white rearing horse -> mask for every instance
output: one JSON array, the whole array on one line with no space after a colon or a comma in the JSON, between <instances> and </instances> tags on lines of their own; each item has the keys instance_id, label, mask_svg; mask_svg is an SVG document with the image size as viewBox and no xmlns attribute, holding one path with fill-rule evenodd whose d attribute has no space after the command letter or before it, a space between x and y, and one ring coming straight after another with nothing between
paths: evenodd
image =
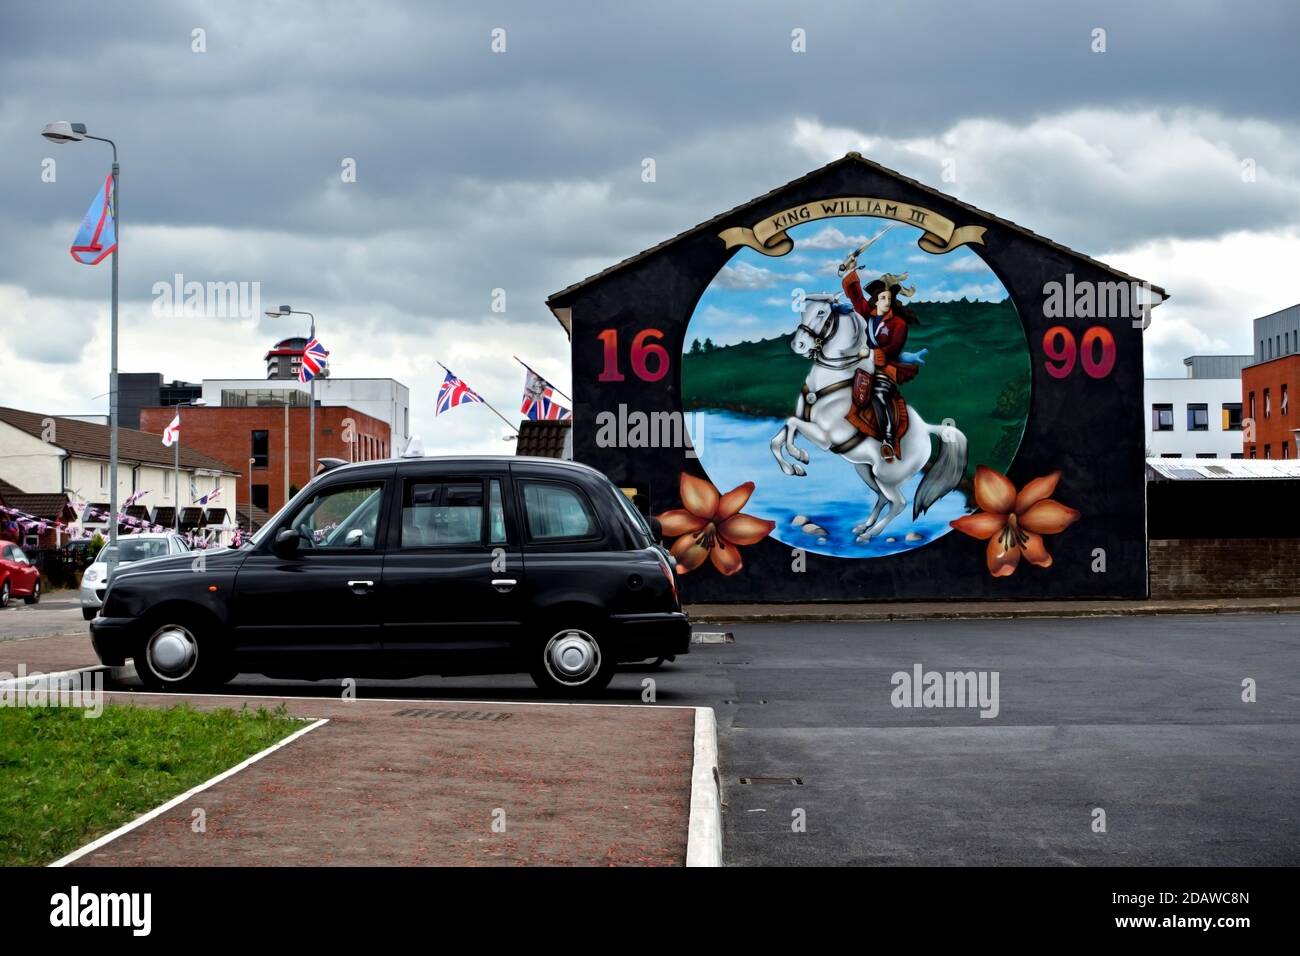
<instances>
[{"instance_id":1,"label":"white rearing horse","mask_svg":"<svg viewBox=\"0 0 1300 956\"><path fill-rule=\"evenodd\" d=\"M856 369L874 373L873 351L860 358L865 329L850 306L839 301L840 294L806 294L802 319L790 345L796 353L812 360L812 365L796 403L795 411L770 442L772 452L785 475L805 476L808 453L794 444L799 435L852 463L862 479L878 496L869 517L852 528L858 542L864 543L880 533L907 506L903 485L925 467L931 452L930 436L941 438L939 455L922 479L913 502L913 521L958 485L967 467L967 437L950 425L930 425L908 404L908 430L896 443L896 459L888 462L881 460L881 441L866 436L845 418L852 404L852 384ZM783 450L796 461L785 459Z\"/></svg>"}]
</instances>

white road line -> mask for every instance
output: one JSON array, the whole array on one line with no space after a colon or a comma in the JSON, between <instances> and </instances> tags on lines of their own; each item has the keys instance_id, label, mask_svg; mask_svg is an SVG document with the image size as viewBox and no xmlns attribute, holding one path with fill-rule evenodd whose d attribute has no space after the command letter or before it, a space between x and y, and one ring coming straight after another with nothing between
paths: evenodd
<instances>
[{"instance_id":1,"label":"white road line","mask_svg":"<svg viewBox=\"0 0 1300 956\"><path fill-rule=\"evenodd\" d=\"M63 867L98 849L166 812L197 794L232 776L311 731L328 723L328 718L317 720L231 768L194 787L134 820L52 863L49 867Z\"/></svg>"},{"instance_id":2,"label":"white road line","mask_svg":"<svg viewBox=\"0 0 1300 956\"><path fill-rule=\"evenodd\" d=\"M686 862L687 867L721 867L722 837L716 718L712 708L698 707L695 713L694 754Z\"/></svg>"}]
</instances>

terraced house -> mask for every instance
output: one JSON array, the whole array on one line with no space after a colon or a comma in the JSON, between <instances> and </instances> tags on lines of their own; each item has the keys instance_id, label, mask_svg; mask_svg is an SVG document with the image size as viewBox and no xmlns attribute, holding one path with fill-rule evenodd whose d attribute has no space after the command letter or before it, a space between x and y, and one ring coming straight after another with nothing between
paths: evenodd
<instances>
[{"instance_id":1,"label":"terraced house","mask_svg":"<svg viewBox=\"0 0 1300 956\"><path fill-rule=\"evenodd\" d=\"M121 513L132 521L120 524L122 534L148 523L203 535L219 543L227 543L234 521L232 513L239 473L207 455L181 445L177 469L175 451L163 445L159 435L120 427L119 436L118 502ZM74 529L107 530L110 498L110 428L104 424L0 406L0 479L27 495L61 495L73 505L79 517L73 522ZM128 507L125 503L131 495L138 496Z\"/></svg>"}]
</instances>

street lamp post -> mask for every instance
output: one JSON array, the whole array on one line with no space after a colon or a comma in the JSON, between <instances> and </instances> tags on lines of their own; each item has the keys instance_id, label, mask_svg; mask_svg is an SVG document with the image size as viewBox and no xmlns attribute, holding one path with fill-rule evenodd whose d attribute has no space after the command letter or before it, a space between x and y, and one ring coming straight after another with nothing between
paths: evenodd
<instances>
[{"instance_id":1,"label":"street lamp post","mask_svg":"<svg viewBox=\"0 0 1300 956\"><path fill-rule=\"evenodd\" d=\"M176 505L174 511L174 533L179 534L180 500L179 465L179 457L182 433L180 425L180 408L185 407L199 407L207 404L204 399L195 399L187 402L178 402L176 415L177 421L177 436L174 442L174 476Z\"/></svg>"},{"instance_id":2,"label":"street lamp post","mask_svg":"<svg viewBox=\"0 0 1300 956\"><path fill-rule=\"evenodd\" d=\"M86 139L108 143L112 150L112 212L114 228L114 246L111 269L110 385L110 520L109 544L111 548L108 571L111 575L116 562L118 530L119 403L118 384L118 314L119 254L121 237L120 218L119 167L116 146L113 140L88 134L85 124L59 121L47 125L41 133L49 141L60 144L79 142Z\"/></svg>"},{"instance_id":3,"label":"street lamp post","mask_svg":"<svg viewBox=\"0 0 1300 956\"><path fill-rule=\"evenodd\" d=\"M314 402L316 375L313 375L309 383L309 444L308 483L315 474L315 455ZM310 321L309 342L315 338L314 314L306 311L294 310L288 305L280 305L278 310L264 312L269 317L275 317L287 315L305 315L309 317ZM286 460L286 470L289 464Z\"/></svg>"}]
</instances>

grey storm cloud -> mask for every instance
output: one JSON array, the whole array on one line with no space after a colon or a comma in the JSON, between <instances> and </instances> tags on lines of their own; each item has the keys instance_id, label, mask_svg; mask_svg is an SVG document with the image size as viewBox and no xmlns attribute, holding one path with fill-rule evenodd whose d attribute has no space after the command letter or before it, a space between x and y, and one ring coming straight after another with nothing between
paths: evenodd
<instances>
[{"instance_id":1,"label":"grey storm cloud","mask_svg":"<svg viewBox=\"0 0 1300 956\"><path fill-rule=\"evenodd\" d=\"M899 0L797 4L766 2L615 4L569 3L149 3L55 2L0 7L0 283L22 290L11 302L63 302L79 317L104 296L106 275L71 263L67 245L109 161L98 144L55 147L37 135L48 120L79 120L118 141L122 161L123 297L143 316L154 284L181 272L187 279L260 281L266 299L309 305L323 319L346 316L349 333L372 343L375 375L384 356L423 340L432 355L463 349L466 379L514 381L507 357L476 349L483 334L518 341L551 370L567 367L565 336L543 305L546 295L856 148L883 164L1096 255L1168 239L1213 239L1234 230L1293 227L1300 204L1300 155L1291 66L1300 10L1291 0L1255 3L1105 2L1071 7L1024 0L978 5ZM244 375L275 328L241 329ZM68 388L85 405L105 390L97 380ZM1243 159L1258 164L1259 178L1244 190L1238 173ZM31 363L69 361L42 346L23 355ZM490 311L494 289L508 293L505 314ZM805 31L807 53L791 52L791 31ZM46 157L57 160L57 182L41 182ZM956 157L956 182L940 180L948 157ZM345 158L356 162L355 184L339 176ZM207 53L190 50L195 29L204 30ZM496 28L505 30L505 53L489 48ZM1106 53L1090 50L1096 29L1105 30ZM641 180L644 158L655 159L655 181Z\"/></svg>"}]
</instances>

